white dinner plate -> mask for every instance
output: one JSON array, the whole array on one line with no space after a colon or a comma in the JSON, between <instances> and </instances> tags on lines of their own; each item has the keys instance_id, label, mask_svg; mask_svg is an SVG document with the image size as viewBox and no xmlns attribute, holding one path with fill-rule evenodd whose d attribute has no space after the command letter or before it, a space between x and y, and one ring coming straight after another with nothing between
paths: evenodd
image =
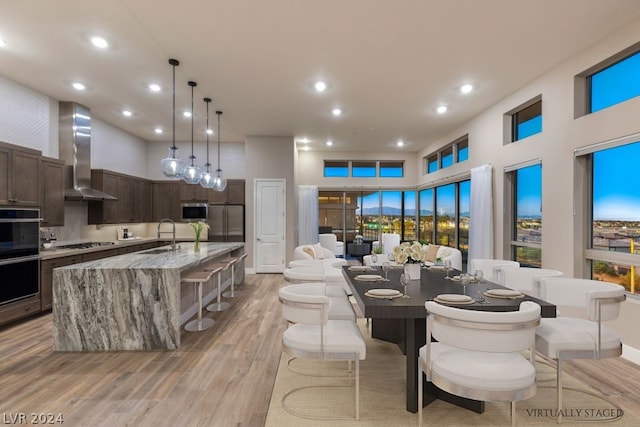
<instances>
[{"instance_id":1,"label":"white dinner plate","mask_svg":"<svg viewBox=\"0 0 640 427\"><path fill-rule=\"evenodd\" d=\"M447 302L465 302L472 301L471 297L467 295L457 294L441 294L436 297L436 298L442 301Z\"/></svg>"},{"instance_id":2,"label":"white dinner plate","mask_svg":"<svg viewBox=\"0 0 640 427\"><path fill-rule=\"evenodd\" d=\"M372 268L368 266L350 266L348 269L351 271L367 271L372 270Z\"/></svg>"},{"instance_id":3,"label":"white dinner plate","mask_svg":"<svg viewBox=\"0 0 640 427\"><path fill-rule=\"evenodd\" d=\"M503 297L513 297L520 296L523 294L519 291L510 289L490 289L486 291L486 294L491 295L493 295Z\"/></svg>"},{"instance_id":4,"label":"white dinner plate","mask_svg":"<svg viewBox=\"0 0 640 427\"><path fill-rule=\"evenodd\" d=\"M373 275L375 274L368 275L364 274L366 275L359 275L355 277L356 280L367 281L374 281L383 280L383 277L379 275Z\"/></svg>"},{"instance_id":5,"label":"white dinner plate","mask_svg":"<svg viewBox=\"0 0 640 427\"><path fill-rule=\"evenodd\" d=\"M398 295L401 293L397 290L393 289L371 289L366 292L369 294L377 296L393 296Z\"/></svg>"}]
</instances>

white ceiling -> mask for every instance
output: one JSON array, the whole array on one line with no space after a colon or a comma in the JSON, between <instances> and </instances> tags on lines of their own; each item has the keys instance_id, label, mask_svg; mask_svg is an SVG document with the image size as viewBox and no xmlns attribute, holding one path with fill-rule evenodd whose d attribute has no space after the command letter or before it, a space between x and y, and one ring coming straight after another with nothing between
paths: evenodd
<instances>
[{"instance_id":1,"label":"white ceiling","mask_svg":"<svg viewBox=\"0 0 640 427\"><path fill-rule=\"evenodd\" d=\"M57 99L81 102L92 110L92 115L150 141L171 142L171 67L167 60L174 57L182 62L176 70L177 141L190 141L191 121L179 113L191 106L189 80L195 80L195 116L196 140L204 140L205 108L203 97L212 97L211 120L215 122L215 109L222 109L222 142L241 142L249 135L309 137L313 149L324 149L327 138L334 141L333 151L392 151L398 138L407 142L405 150L416 151L433 138L450 131L566 59L640 16L640 0L321 0L179 0L5 0L0 2L0 36L7 44L0 48L0 75ZM90 35L103 35L111 45L100 52L89 43ZM330 87L320 95L312 87L316 79L324 79ZM463 97L458 91L460 84L473 83L477 90ZM162 84L163 92L151 94L146 86L153 81ZM69 88L72 81L84 82L88 89L81 93ZM440 103L450 106L447 115L437 115L435 109ZM336 105L345 111L337 120L329 112ZM129 119L120 114L125 107L135 112ZM155 136L153 129L160 125L166 132Z\"/></svg>"}]
</instances>

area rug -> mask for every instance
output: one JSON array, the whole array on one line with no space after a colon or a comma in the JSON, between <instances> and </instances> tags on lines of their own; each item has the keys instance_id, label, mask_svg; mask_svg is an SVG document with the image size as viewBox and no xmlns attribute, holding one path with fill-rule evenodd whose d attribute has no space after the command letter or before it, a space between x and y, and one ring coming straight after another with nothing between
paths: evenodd
<instances>
[{"instance_id":1,"label":"area rug","mask_svg":"<svg viewBox=\"0 0 640 427\"><path fill-rule=\"evenodd\" d=\"M269 427L296 426L415 426L418 422L417 415L405 411L405 359L396 345L371 338L364 319L359 319L358 323L366 339L368 357L360 364L360 421L354 421L354 387L334 387L330 385L347 385L348 381L344 376L347 371L347 362L325 362L294 359L287 368L288 354L282 354L265 426ZM509 406L507 402L487 402L485 412L481 415L438 400L424 408L424 421L426 426L510 426ZM565 387L563 395L566 416L562 425L568 426L581 425L599 425L616 413L617 409L609 403L596 397L568 389L591 390L586 386L565 373L563 377ZM537 363L539 383L536 397L517 403L517 421L519 426L548 426L557 425L554 417L556 392L554 367L542 363ZM349 417L353 419L320 421L300 418L290 414L282 406L282 396L292 389L310 385L328 385L329 387L315 388L298 391L287 398L287 404L297 412L310 416L331 417ZM616 420L608 422L609 426L640 426L640 420L629 413ZM304 372L315 376L303 376L292 371Z\"/></svg>"}]
</instances>

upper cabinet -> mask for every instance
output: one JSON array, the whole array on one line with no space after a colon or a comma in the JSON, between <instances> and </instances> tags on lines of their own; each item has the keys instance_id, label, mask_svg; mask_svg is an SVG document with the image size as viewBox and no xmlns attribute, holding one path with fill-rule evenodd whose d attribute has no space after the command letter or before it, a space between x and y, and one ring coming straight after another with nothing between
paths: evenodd
<instances>
[{"instance_id":1,"label":"upper cabinet","mask_svg":"<svg viewBox=\"0 0 640 427\"><path fill-rule=\"evenodd\" d=\"M231 179L227 181L227 185L224 191L220 192L208 190L208 204L245 204L245 180L237 179Z\"/></svg>"},{"instance_id":2,"label":"upper cabinet","mask_svg":"<svg viewBox=\"0 0 640 427\"><path fill-rule=\"evenodd\" d=\"M64 226L64 162L56 159L44 157L41 160L41 175L43 183L42 186L40 213L42 220L41 224L48 227L53 226Z\"/></svg>"},{"instance_id":3,"label":"upper cabinet","mask_svg":"<svg viewBox=\"0 0 640 427\"><path fill-rule=\"evenodd\" d=\"M153 183L153 194L152 198L153 206L153 221L159 221L165 218L169 218L175 221L181 221L180 194L181 183L177 181L161 181Z\"/></svg>"},{"instance_id":4,"label":"upper cabinet","mask_svg":"<svg viewBox=\"0 0 640 427\"><path fill-rule=\"evenodd\" d=\"M118 200L90 201L88 212L88 224L95 224L137 223L150 221L149 209L151 209L152 199L150 181L139 178L105 170L92 170L92 187L115 196Z\"/></svg>"},{"instance_id":5,"label":"upper cabinet","mask_svg":"<svg viewBox=\"0 0 640 427\"><path fill-rule=\"evenodd\" d=\"M39 207L41 192L40 185L40 163L41 153L38 151L8 144L0 143L0 204L22 206Z\"/></svg>"},{"instance_id":6,"label":"upper cabinet","mask_svg":"<svg viewBox=\"0 0 640 427\"><path fill-rule=\"evenodd\" d=\"M180 180L180 202L197 202L206 203L208 199L208 194L213 190L206 189L198 184L188 184Z\"/></svg>"}]
</instances>

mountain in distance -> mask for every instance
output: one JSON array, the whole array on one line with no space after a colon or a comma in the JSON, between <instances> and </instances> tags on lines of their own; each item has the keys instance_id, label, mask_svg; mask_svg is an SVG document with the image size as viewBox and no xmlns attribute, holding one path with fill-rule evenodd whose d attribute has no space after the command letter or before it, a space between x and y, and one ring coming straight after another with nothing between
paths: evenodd
<instances>
[{"instance_id":1,"label":"mountain in distance","mask_svg":"<svg viewBox=\"0 0 640 427\"><path fill-rule=\"evenodd\" d=\"M398 216L402 215L402 209L397 207L383 206L382 209L382 215L394 216ZM372 207L370 208L364 208L362 211L362 215L378 215L379 211L378 207ZM420 210L420 216L429 216L433 215L433 210ZM415 216L416 210L414 209L405 209L405 216ZM461 217L466 217L470 216L469 210L461 213Z\"/></svg>"}]
</instances>

